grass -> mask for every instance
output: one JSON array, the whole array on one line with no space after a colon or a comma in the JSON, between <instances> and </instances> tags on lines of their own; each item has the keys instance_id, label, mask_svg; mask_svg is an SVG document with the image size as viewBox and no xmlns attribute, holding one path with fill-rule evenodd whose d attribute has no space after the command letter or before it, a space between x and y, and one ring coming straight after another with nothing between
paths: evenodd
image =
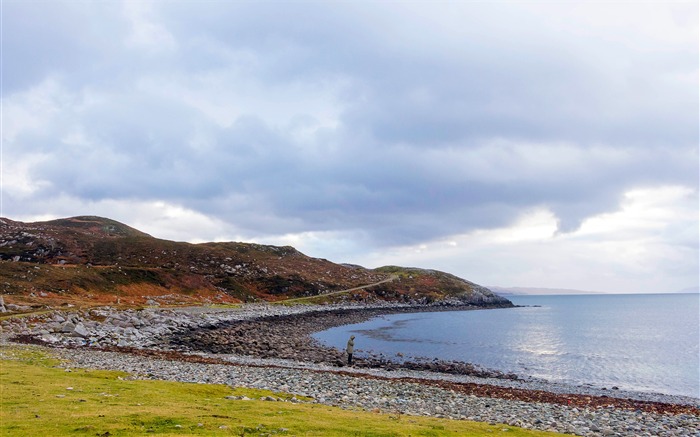
<instances>
[{"instance_id":1,"label":"grass","mask_svg":"<svg viewBox=\"0 0 700 437\"><path fill-rule=\"evenodd\" d=\"M543 436L556 434L523 430L510 426L349 410L314 404L300 404L254 400L228 400L226 396L246 396L253 399L268 396L288 399L290 395L240 388L234 389L224 385L132 380L123 372L76 369L70 371L57 367L58 361L36 347L0 346L0 433L3 437L40 435L53 436L120 436L143 435L175 436L192 435L243 436L247 435L318 436L451 436L462 435L485 436L503 435L514 436Z\"/></svg>"},{"instance_id":2,"label":"grass","mask_svg":"<svg viewBox=\"0 0 700 437\"><path fill-rule=\"evenodd\" d=\"M12 313L4 314L0 313L0 322L5 320L16 319L29 318L39 316L51 312L51 310L42 309L38 310L29 310L25 312L21 313Z\"/></svg>"}]
</instances>

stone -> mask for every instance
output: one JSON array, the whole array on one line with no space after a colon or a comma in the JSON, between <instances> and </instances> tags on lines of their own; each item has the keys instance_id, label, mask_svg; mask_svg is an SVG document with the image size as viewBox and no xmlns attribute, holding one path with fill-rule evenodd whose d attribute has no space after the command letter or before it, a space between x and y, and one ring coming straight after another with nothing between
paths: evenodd
<instances>
[{"instance_id":1,"label":"stone","mask_svg":"<svg viewBox=\"0 0 700 437\"><path fill-rule=\"evenodd\" d=\"M61 342L61 339L58 337L54 335L49 334L41 337L41 340L47 343L57 343Z\"/></svg>"},{"instance_id":2,"label":"stone","mask_svg":"<svg viewBox=\"0 0 700 437\"><path fill-rule=\"evenodd\" d=\"M87 329L82 323L78 323L75 327L73 331L73 335L76 336L82 337L84 338L89 336L90 335L88 330Z\"/></svg>"},{"instance_id":3,"label":"stone","mask_svg":"<svg viewBox=\"0 0 700 437\"><path fill-rule=\"evenodd\" d=\"M75 329L75 325L74 323L70 321L67 321L63 323L61 327L61 332L66 333L72 333Z\"/></svg>"}]
</instances>

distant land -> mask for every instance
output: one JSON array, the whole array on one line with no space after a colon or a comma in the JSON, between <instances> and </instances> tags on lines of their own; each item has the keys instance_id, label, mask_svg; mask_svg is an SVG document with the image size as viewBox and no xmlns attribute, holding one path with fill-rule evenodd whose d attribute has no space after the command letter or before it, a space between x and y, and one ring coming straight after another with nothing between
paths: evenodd
<instances>
[{"instance_id":1,"label":"distant land","mask_svg":"<svg viewBox=\"0 0 700 437\"><path fill-rule=\"evenodd\" d=\"M574 289L553 288L531 287L511 287L487 286L487 288L498 294L503 296L514 295L566 295L589 294L606 294L602 292L578 290Z\"/></svg>"},{"instance_id":2,"label":"distant land","mask_svg":"<svg viewBox=\"0 0 700 437\"><path fill-rule=\"evenodd\" d=\"M530 287L512 287L488 286L486 287L499 295L504 296L533 295L571 295L594 294L611 294L606 292L558 288ZM693 294L700 293L700 287L690 287L674 292L667 292L661 291L658 293L667 294Z\"/></svg>"},{"instance_id":3,"label":"distant land","mask_svg":"<svg viewBox=\"0 0 700 437\"><path fill-rule=\"evenodd\" d=\"M696 294L700 293L700 287L696 286L692 287L686 288L677 292L677 293L684 294Z\"/></svg>"}]
</instances>

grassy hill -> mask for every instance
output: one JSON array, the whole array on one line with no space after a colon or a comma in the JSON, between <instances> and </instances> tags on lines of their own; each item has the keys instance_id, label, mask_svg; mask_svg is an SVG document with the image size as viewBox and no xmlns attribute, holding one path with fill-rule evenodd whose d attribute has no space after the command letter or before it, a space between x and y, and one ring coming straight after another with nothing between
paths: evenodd
<instances>
[{"instance_id":1,"label":"grassy hill","mask_svg":"<svg viewBox=\"0 0 700 437\"><path fill-rule=\"evenodd\" d=\"M386 267L372 270L357 266L337 264L327 260L309 257L293 248L232 242L192 244L158 239L114 220L89 215L44 222L26 223L0 218L0 290L6 302L22 305L114 305L232 303L255 301L283 301L288 299L321 296L327 301L373 301L380 300L421 303L458 300L465 303L486 304L509 304L507 300L497 297L485 288L446 273L412 268ZM373 287L359 288L387 280L392 280ZM346 293L337 293L344 290L354 290Z\"/></svg>"}]
</instances>

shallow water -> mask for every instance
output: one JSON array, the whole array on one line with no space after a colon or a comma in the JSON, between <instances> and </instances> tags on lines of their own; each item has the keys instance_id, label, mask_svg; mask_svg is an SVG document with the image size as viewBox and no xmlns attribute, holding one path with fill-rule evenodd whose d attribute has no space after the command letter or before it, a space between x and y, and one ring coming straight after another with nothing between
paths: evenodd
<instances>
[{"instance_id":1,"label":"shallow water","mask_svg":"<svg viewBox=\"0 0 700 437\"><path fill-rule=\"evenodd\" d=\"M382 316L363 323L334 328L314 335L320 342L342 349L350 334L356 335L356 347L361 351L382 353L390 357L423 357L465 361L489 368L560 382L608 387L616 386L625 389L685 395L700 398L700 319L698 295L657 295L518 296L510 298L516 305L541 305L508 309L402 314Z\"/></svg>"}]
</instances>

